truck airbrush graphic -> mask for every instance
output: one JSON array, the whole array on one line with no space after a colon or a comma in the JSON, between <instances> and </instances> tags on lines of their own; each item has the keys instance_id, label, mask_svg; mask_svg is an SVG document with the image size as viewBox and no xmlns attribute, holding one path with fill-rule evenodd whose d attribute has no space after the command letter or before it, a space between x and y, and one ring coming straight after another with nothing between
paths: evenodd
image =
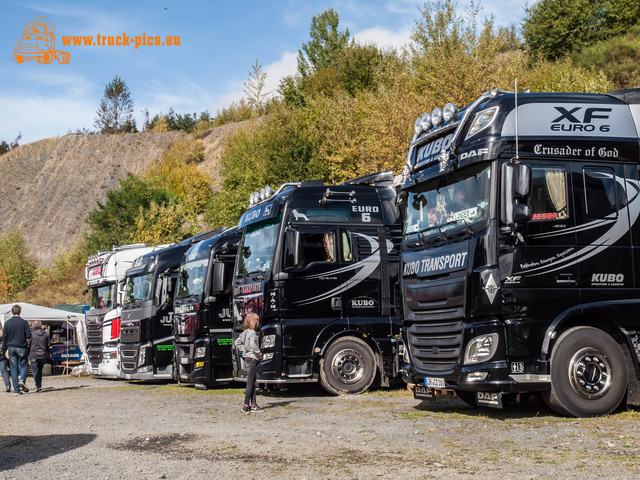
<instances>
[{"instance_id":1,"label":"truck airbrush graphic","mask_svg":"<svg viewBox=\"0 0 640 480\"><path fill-rule=\"evenodd\" d=\"M22 63L26 60L36 61L39 63L49 64L56 58L60 64L68 64L70 59L70 53L56 50L55 45L55 25L44 21L47 18L41 17L34 17L34 21L26 22L24 27L24 31L22 36L15 48L13 58L16 63Z\"/></svg>"}]
</instances>

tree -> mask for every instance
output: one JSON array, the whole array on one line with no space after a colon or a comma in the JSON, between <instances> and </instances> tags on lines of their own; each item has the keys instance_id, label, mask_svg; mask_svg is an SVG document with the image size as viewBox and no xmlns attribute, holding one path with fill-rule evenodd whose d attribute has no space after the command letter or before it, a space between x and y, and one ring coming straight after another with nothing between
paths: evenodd
<instances>
[{"instance_id":1,"label":"tree","mask_svg":"<svg viewBox=\"0 0 640 480\"><path fill-rule=\"evenodd\" d=\"M249 77L248 81L244 83L244 92L248 99L250 106L255 110L258 115L262 115L264 112L264 108L266 103L266 99L270 92L265 92L265 85L267 73L263 71L261 66L256 58L256 61L249 71Z\"/></svg>"},{"instance_id":2,"label":"tree","mask_svg":"<svg viewBox=\"0 0 640 480\"><path fill-rule=\"evenodd\" d=\"M98 128L101 133L120 133L133 132L137 131L135 121L133 118L134 104L129 89L126 84L126 82L116 75L113 80L106 85L103 97L100 102L100 106L96 113L96 119L94 125Z\"/></svg>"},{"instance_id":3,"label":"tree","mask_svg":"<svg viewBox=\"0 0 640 480\"><path fill-rule=\"evenodd\" d=\"M0 142L0 155L1 155L7 152L11 149L10 145L5 141L1 141L3 142Z\"/></svg>"},{"instance_id":4,"label":"tree","mask_svg":"<svg viewBox=\"0 0 640 480\"><path fill-rule=\"evenodd\" d=\"M308 75L331 65L337 56L348 43L350 35L348 29L342 32L338 30L339 18L338 13L332 9L328 9L319 15L312 18L310 30L310 42L302 44L302 49L298 51L297 63L298 67L298 72L304 77Z\"/></svg>"},{"instance_id":5,"label":"tree","mask_svg":"<svg viewBox=\"0 0 640 480\"><path fill-rule=\"evenodd\" d=\"M0 280L2 292L5 296L12 298L19 292L23 290L32 283L35 277L37 268L36 263L29 255L29 249L26 241L21 231L10 231L0 236L0 272L1 276Z\"/></svg>"},{"instance_id":6,"label":"tree","mask_svg":"<svg viewBox=\"0 0 640 480\"><path fill-rule=\"evenodd\" d=\"M532 6L526 8L526 15L522 28L522 33L527 44L533 53L539 54L548 59L555 59L566 55L575 50L580 50L597 42L625 33L632 26L637 23L640 15L640 3L636 0L542 0Z\"/></svg>"},{"instance_id":7,"label":"tree","mask_svg":"<svg viewBox=\"0 0 640 480\"><path fill-rule=\"evenodd\" d=\"M98 206L89 215L87 221L91 229L87 239L89 250L109 250L115 245L121 245L135 242L136 222L140 207L144 211L148 210L151 204L163 205L177 199L163 188L155 188L150 181L134 175L132 175L125 180L120 180L120 188L116 190L110 190L107 194L107 199L104 204L98 201Z\"/></svg>"}]
</instances>

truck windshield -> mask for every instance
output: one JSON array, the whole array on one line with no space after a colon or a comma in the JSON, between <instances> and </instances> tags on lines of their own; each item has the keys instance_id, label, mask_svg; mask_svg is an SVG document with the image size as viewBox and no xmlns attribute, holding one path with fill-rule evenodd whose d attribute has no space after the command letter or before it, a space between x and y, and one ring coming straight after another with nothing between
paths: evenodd
<instances>
[{"instance_id":1,"label":"truck windshield","mask_svg":"<svg viewBox=\"0 0 640 480\"><path fill-rule=\"evenodd\" d=\"M91 308L97 309L102 308L112 308L113 302L114 284L106 285L100 287L92 288L91 303Z\"/></svg>"},{"instance_id":2,"label":"truck windshield","mask_svg":"<svg viewBox=\"0 0 640 480\"><path fill-rule=\"evenodd\" d=\"M464 221L469 225L482 223L487 220L489 213L491 166L484 164L472 167L461 176L437 179L431 182L426 182L409 193L407 201L407 214L405 219L404 234L408 235L436 228L444 229Z\"/></svg>"},{"instance_id":3,"label":"truck windshield","mask_svg":"<svg viewBox=\"0 0 640 480\"><path fill-rule=\"evenodd\" d=\"M142 302L151 299L152 291L152 273L133 276L127 276L124 299L124 303Z\"/></svg>"},{"instance_id":4,"label":"truck windshield","mask_svg":"<svg viewBox=\"0 0 640 480\"><path fill-rule=\"evenodd\" d=\"M273 258L281 215L279 215L275 218L247 226L244 233L239 247L236 265L236 277L242 275L260 272L270 272L272 268Z\"/></svg>"},{"instance_id":5,"label":"truck windshield","mask_svg":"<svg viewBox=\"0 0 640 480\"><path fill-rule=\"evenodd\" d=\"M185 298L193 296L198 296L202 295L204 286L206 273L209 260L209 258L187 262L181 266L178 278L178 298Z\"/></svg>"}]
</instances>

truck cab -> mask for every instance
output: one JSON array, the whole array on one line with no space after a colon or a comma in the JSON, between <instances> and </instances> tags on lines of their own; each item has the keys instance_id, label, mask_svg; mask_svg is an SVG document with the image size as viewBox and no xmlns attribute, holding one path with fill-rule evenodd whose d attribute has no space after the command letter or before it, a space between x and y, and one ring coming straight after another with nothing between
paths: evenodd
<instances>
[{"instance_id":1,"label":"truck cab","mask_svg":"<svg viewBox=\"0 0 640 480\"><path fill-rule=\"evenodd\" d=\"M179 271L174 301L175 379L181 383L194 384L196 388L202 389L233 380L231 356L232 330L232 320L230 310L232 284L231 282L239 238L236 228L216 230L213 237L194 244L184 255Z\"/></svg>"},{"instance_id":2,"label":"truck cab","mask_svg":"<svg viewBox=\"0 0 640 480\"><path fill-rule=\"evenodd\" d=\"M596 94L507 92L493 90L459 111L451 103L418 119L403 175L403 185L398 200L404 213L401 271L402 309L405 344L405 381L415 385L415 398L430 399L452 391L469 403L498 408L517 394L539 393L555 411L565 415L590 416L611 413L625 398L628 405L640 403L638 377L640 306L637 262L633 259L638 247L640 205L638 132L640 113L640 90Z\"/></svg>"},{"instance_id":3,"label":"truck cab","mask_svg":"<svg viewBox=\"0 0 640 480\"><path fill-rule=\"evenodd\" d=\"M144 244L133 244L114 248L112 251L98 253L89 257L85 269L85 276L90 294L90 308L86 313L87 335L88 342L87 351L92 375L104 377L119 378L120 370L117 350L120 333L120 310L122 302L123 288L123 283L127 269L132 266L136 258L152 251L155 247L148 247Z\"/></svg>"},{"instance_id":4,"label":"truck cab","mask_svg":"<svg viewBox=\"0 0 640 480\"><path fill-rule=\"evenodd\" d=\"M174 339L173 330L173 302L180 264L183 256L193 243L209 237L211 233L207 232L198 236L190 238L138 258L134 264L126 273L125 287L121 315L121 330L119 352L121 363L121 377L126 379L153 380L173 380Z\"/></svg>"},{"instance_id":5,"label":"truck cab","mask_svg":"<svg viewBox=\"0 0 640 480\"><path fill-rule=\"evenodd\" d=\"M393 310L398 271L398 260L401 223L395 200L394 176L389 172L381 172L334 186L327 186L318 181L285 184L275 192L266 189L251 196L249 209L241 218L238 227L242 234L235 266L233 300L234 335L241 333L244 316L251 312L259 313L262 324L259 335L262 355L258 368L259 382L278 385L290 383L319 382L329 392L334 394L363 392L376 381L376 385L387 385L399 375L400 321ZM236 377L242 381L246 375L240 358L235 356Z\"/></svg>"}]
</instances>

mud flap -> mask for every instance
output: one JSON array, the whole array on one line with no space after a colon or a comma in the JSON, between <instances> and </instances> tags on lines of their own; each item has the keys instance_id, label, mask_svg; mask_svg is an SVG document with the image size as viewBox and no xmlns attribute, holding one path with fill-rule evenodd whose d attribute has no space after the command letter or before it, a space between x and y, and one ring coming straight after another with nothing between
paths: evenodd
<instances>
[{"instance_id":1,"label":"mud flap","mask_svg":"<svg viewBox=\"0 0 640 480\"><path fill-rule=\"evenodd\" d=\"M502 392L483 392L479 391L481 392L476 392L476 401L478 406L482 406L499 409L503 408L502 397Z\"/></svg>"}]
</instances>

